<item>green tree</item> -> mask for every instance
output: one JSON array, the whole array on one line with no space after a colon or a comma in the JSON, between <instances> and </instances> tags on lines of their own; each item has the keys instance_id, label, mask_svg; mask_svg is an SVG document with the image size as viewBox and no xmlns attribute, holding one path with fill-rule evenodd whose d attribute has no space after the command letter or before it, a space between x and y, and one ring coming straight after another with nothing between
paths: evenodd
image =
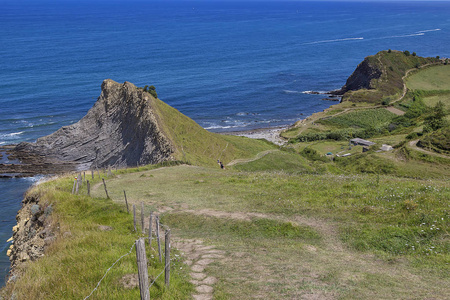
<instances>
[{"instance_id":1,"label":"green tree","mask_svg":"<svg viewBox=\"0 0 450 300\"><path fill-rule=\"evenodd\" d=\"M409 56L410 56L410 52L408 50L404 50L406 51L403 51L404 55Z\"/></svg>"},{"instance_id":2,"label":"green tree","mask_svg":"<svg viewBox=\"0 0 450 300\"><path fill-rule=\"evenodd\" d=\"M425 119L424 126L426 128L429 130L427 127L428 127L433 131L437 130L447 125L446 119L445 118L448 113L445 108L444 104L440 101L434 106L434 107L431 114Z\"/></svg>"},{"instance_id":3,"label":"green tree","mask_svg":"<svg viewBox=\"0 0 450 300\"><path fill-rule=\"evenodd\" d=\"M151 85L150 87L149 85L149 89L148 91L154 98L158 98L156 91L156 90L155 86Z\"/></svg>"}]
</instances>

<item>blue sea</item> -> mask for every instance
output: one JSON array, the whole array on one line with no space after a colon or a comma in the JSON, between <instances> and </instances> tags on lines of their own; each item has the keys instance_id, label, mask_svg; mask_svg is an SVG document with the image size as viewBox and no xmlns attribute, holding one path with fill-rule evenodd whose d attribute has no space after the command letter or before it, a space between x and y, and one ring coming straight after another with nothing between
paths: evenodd
<instances>
[{"instance_id":1,"label":"blue sea","mask_svg":"<svg viewBox=\"0 0 450 300\"><path fill-rule=\"evenodd\" d=\"M155 85L159 98L193 119L206 129L217 132L246 130L291 124L298 120L330 106L332 102L322 100L323 95L308 95L305 91L328 91L340 88L359 63L367 56L386 49L408 50L422 56L450 57L450 2L390 2L256 1L182 1L106 0L24 1L0 0L0 145L29 141L33 141L83 117L99 96L101 82L108 77L119 82L130 81L138 86ZM17 210L20 206L22 194L34 179L0 180L1 199L0 242L3 250L0 255L1 279L7 274L8 259L5 254Z\"/></svg>"}]
</instances>

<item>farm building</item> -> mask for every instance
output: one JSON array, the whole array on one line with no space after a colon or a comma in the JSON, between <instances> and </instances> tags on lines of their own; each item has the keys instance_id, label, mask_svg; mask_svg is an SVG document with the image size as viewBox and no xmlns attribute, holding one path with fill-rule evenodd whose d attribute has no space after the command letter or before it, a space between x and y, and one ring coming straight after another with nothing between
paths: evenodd
<instances>
[{"instance_id":1,"label":"farm building","mask_svg":"<svg viewBox=\"0 0 450 300\"><path fill-rule=\"evenodd\" d=\"M374 142L369 141L359 138L355 138L350 140L351 143L356 146L356 145L360 145L369 147L375 144Z\"/></svg>"},{"instance_id":2,"label":"farm building","mask_svg":"<svg viewBox=\"0 0 450 300\"><path fill-rule=\"evenodd\" d=\"M381 148L379 148L383 151L392 151L393 149L393 147L389 145L383 144Z\"/></svg>"}]
</instances>

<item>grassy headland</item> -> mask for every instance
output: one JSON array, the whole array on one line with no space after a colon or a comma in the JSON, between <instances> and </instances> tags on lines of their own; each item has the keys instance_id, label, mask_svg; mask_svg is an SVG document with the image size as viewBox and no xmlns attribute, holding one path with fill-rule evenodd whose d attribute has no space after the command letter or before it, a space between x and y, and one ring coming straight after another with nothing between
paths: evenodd
<instances>
[{"instance_id":1,"label":"grassy headland","mask_svg":"<svg viewBox=\"0 0 450 300\"><path fill-rule=\"evenodd\" d=\"M407 78L408 92L390 107L373 105L374 101L353 103L345 101L309 118L283 134L291 141L282 148L264 142L209 133L162 102L158 102L159 115L165 120L166 128L178 150L177 158L192 165L176 163L120 170L106 180L111 200L106 198L98 175L92 183L92 198L87 196L85 185L78 196L70 195L74 178L63 177L30 190L55 207L53 218L59 229L56 241L48 248L44 258L28 264L22 275L2 290L5 297L15 294L18 299L78 299L88 294L115 260L128 251L139 234L132 232L132 217L125 212L123 194L125 189L130 203L139 206L144 201L146 216L151 211L160 212L163 223L170 226L174 240L200 241L226 254L211 257L204 272L218 281L212 285L214 299L297 299L301 298L330 299L446 299L449 293L450 261L450 242L449 238L450 160L448 156L449 125L445 122L449 103L447 80L450 68L440 65L419 70ZM189 299L198 292L190 282L193 267L200 259L180 253L180 261L175 261L170 289L165 287L160 278L151 298L164 299ZM137 299L139 292L136 286L128 290L123 283L123 276L136 273L134 251L112 269L92 297L96 299ZM369 151L362 153L362 146L349 146L350 137L365 137L376 143ZM402 52L381 52L379 59L391 61L389 55L404 55L406 60L419 58ZM149 269L151 276L157 275L163 266L156 260L152 260ZM394 145L394 151L376 152L382 144ZM227 164L223 171L215 164L218 158ZM112 231L100 231L98 225L112 226ZM438 105L429 97L439 97L445 104ZM148 257L155 258L157 253L149 250Z\"/></svg>"}]
</instances>

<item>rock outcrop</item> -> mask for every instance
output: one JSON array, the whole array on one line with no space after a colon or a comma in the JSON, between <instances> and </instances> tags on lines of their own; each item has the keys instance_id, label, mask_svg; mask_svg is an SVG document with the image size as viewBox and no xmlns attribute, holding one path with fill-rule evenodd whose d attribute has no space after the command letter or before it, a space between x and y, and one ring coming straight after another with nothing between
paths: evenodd
<instances>
[{"instance_id":1,"label":"rock outcrop","mask_svg":"<svg viewBox=\"0 0 450 300\"><path fill-rule=\"evenodd\" d=\"M9 152L12 158L18 159L23 163L32 165L32 167L49 165L48 172L44 169L39 173L49 173L53 168L65 170L70 169L84 170L95 167L101 168L111 166L121 167L139 164L151 164L173 159L174 148L170 140L162 130L161 119L155 109L155 98L148 93L128 82L121 84L108 79L102 83L102 92L96 103L79 122L62 128L50 135L40 138L34 143L21 143Z\"/></svg>"},{"instance_id":2,"label":"rock outcrop","mask_svg":"<svg viewBox=\"0 0 450 300\"><path fill-rule=\"evenodd\" d=\"M12 243L6 254L10 257L11 267L9 280L14 280L16 276L20 274L22 267L29 262L44 256L44 249L56 239L55 232L57 225L53 224L52 216L53 206L41 202L38 194L28 194L22 202L22 207L19 211L16 217L17 225L13 227Z\"/></svg>"},{"instance_id":3,"label":"rock outcrop","mask_svg":"<svg viewBox=\"0 0 450 300\"><path fill-rule=\"evenodd\" d=\"M357 66L355 70L347 80L345 85L341 89L338 93L343 94L349 91L353 91L363 89L374 89L375 87L372 82L375 78L375 80L380 78L382 74L382 70L380 68L380 63L376 64L372 62L372 60L367 57Z\"/></svg>"}]
</instances>

